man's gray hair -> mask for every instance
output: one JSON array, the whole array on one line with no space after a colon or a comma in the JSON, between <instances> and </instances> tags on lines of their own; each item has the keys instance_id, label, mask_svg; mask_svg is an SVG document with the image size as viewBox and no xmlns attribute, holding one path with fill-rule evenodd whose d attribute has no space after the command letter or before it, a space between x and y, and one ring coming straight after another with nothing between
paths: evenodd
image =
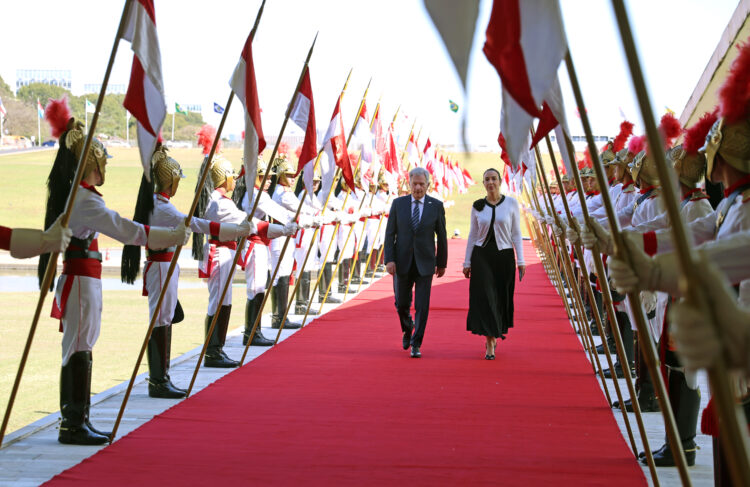
<instances>
[{"instance_id":1,"label":"man's gray hair","mask_svg":"<svg viewBox=\"0 0 750 487\"><path fill-rule=\"evenodd\" d=\"M410 182L413 177L417 175L421 175L425 177L425 181L429 186L430 180L430 173L425 168L419 167L415 167L409 171L409 176Z\"/></svg>"}]
</instances>

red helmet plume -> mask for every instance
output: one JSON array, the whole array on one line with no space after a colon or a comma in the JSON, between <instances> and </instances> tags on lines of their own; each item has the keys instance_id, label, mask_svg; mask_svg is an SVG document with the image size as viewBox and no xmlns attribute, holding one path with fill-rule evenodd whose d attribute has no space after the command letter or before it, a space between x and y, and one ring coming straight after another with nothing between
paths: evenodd
<instances>
[{"instance_id":1,"label":"red helmet plume","mask_svg":"<svg viewBox=\"0 0 750 487\"><path fill-rule=\"evenodd\" d=\"M282 141L279 145L277 152L279 157L288 157L289 153L289 144L286 142Z\"/></svg>"},{"instance_id":2,"label":"red helmet plume","mask_svg":"<svg viewBox=\"0 0 750 487\"><path fill-rule=\"evenodd\" d=\"M667 148L671 147L673 142L682 132L682 128L678 119L670 112L669 112L662 116L659 126L659 131L664 141L666 149Z\"/></svg>"},{"instance_id":3,"label":"red helmet plume","mask_svg":"<svg viewBox=\"0 0 750 487\"><path fill-rule=\"evenodd\" d=\"M60 100L50 99L46 107L45 106L44 116L51 128L51 135L56 138L59 138L67 129L68 123L72 117L68 103L67 97L63 96Z\"/></svg>"},{"instance_id":4,"label":"red helmet plume","mask_svg":"<svg viewBox=\"0 0 750 487\"><path fill-rule=\"evenodd\" d=\"M683 144L684 150L689 154L697 154L699 149L703 146L708 133L718 117L718 108L711 112L707 112L693 125L686 130L685 138Z\"/></svg>"},{"instance_id":5,"label":"red helmet plume","mask_svg":"<svg viewBox=\"0 0 750 487\"><path fill-rule=\"evenodd\" d=\"M209 154L210 151L215 139L217 131L214 127L208 124L204 124L201 128L196 134L199 137L197 142L203 149L203 154L205 155ZM216 151L218 153L221 149L221 141L219 140Z\"/></svg>"},{"instance_id":6,"label":"red helmet plume","mask_svg":"<svg viewBox=\"0 0 750 487\"><path fill-rule=\"evenodd\" d=\"M726 123L735 123L747 117L750 106L750 42L746 42L738 45L739 53L738 57L732 63L729 74L720 89L718 94L719 102L719 116L724 118Z\"/></svg>"},{"instance_id":7,"label":"red helmet plume","mask_svg":"<svg viewBox=\"0 0 750 487\"><path fill-rule=\"evenodd\" d=\"M620 131L613 141L613 152L616 153L623 149L628 139L632 134L634 125L630 122L626 120L620 124Z\"/></svg>"},{"instance_id":8,"label":"red helmet plume","mask_svg":"<svg viewBox=\"0 0 750 487\"><path fill-rule=\"evenodd\" d=\"M646 145L646 135L641 135L639 136L635 136L630 138L627 145L628 152L635 155L645 149Z\"/></svg>"}]
</instances>

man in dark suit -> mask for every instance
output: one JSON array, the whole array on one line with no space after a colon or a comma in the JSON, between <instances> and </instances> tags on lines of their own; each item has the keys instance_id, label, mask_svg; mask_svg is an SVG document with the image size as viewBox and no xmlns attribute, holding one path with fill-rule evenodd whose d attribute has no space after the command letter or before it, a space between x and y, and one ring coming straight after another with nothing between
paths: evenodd
<instances>
[{"instance_id":1,"label":"man in dark suit","mask_svg":"<svg viewBox=\"0 0 750 487\"><path fill-rule=\"evenodd\" d=\"M430 177L429 172L423 168L415 168L409 172L410 195L397 198L392 203L385 233L385 260L388 273L395 276L394 281L395 302L403 332L402 345L405 351L411 346L411 357L417 358L421 357L420 347L424 336L429 309L432 276L443 277L447 264L447 239L444 207L441 201L426 195ZM415 313L415 321L411 320L410 311L412 299L412 289L414 289Z\"/></svg>"}]
</instances>

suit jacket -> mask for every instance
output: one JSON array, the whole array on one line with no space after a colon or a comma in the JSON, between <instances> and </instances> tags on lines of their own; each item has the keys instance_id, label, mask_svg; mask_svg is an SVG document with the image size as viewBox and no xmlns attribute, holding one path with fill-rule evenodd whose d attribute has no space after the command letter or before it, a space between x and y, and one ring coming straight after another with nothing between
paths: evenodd
<instances>
[{"instance_id":1,"label":"suit jacket","mask_svg":"<svg viewBox=\"0 0 750 487\"><path fill-rule=\"evenodd\" d=\"M411 194L397 198L393 201L388 219L385 236L385 262L395 262L397 274L404 274L408 272L414 259L420 275L424 276L434 274L436 267L443 268L447 267L447 239L444 207L441 201L425 195L421 218L416 231L412 228L412 211Z\"/></svg>"}]
</instances>

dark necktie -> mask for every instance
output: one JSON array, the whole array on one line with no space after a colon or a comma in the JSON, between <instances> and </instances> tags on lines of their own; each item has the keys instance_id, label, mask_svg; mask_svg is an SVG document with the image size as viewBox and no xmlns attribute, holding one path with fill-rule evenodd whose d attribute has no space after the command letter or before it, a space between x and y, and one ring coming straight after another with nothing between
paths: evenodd
<instances>
[{"instance_id":1,"label":"dark necktie","mask_svg":"<svg viewBox=\"0 0 750 487\"><path fill-rule=\"evenodd\" d=\"M419 224L420 216L419 211L419 207L420 201L418 200L414 200L413 206L412 221L412 227L414 231L416 231Z\"/></svg>"}]
</instances>

